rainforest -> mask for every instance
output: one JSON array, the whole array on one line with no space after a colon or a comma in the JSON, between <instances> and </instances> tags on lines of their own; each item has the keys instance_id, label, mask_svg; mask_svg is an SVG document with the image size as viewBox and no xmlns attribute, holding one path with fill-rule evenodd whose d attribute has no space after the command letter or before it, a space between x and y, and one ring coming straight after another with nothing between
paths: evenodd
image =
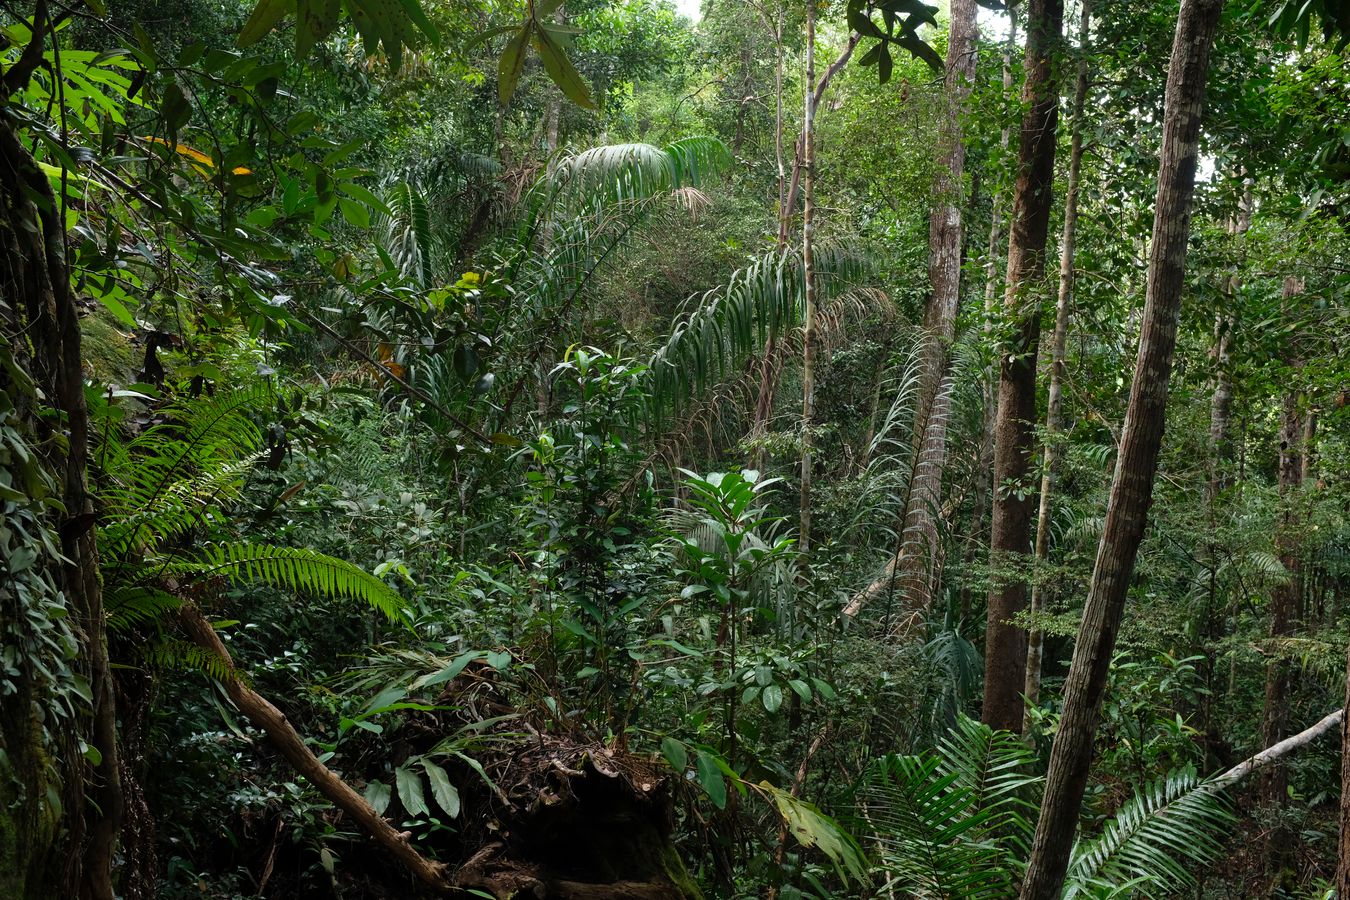
<instances>
[{"instance_id":1,"label":"rainforest","mask_svg":"<svg viewBox=\"0 0 1350 900\"><path fill-rule=\"evenodd\" d=\"M0 0L0 900L715 900L1099 900L1133 898L1350 900L1350 76L1350 2L1315 0Z\"/></svg>"}]
</instances>

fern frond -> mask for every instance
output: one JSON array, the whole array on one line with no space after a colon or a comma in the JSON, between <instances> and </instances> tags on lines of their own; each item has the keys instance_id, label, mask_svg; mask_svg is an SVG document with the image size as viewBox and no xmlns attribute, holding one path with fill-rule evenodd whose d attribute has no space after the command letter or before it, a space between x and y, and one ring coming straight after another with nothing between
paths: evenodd
<instances>
[{"instance_id":1,"label":"fern frond","mask_svg":"<svg viewBox=\"0 0 1350 900\"><path fill-rule=\"evenodd\" d=\"M212 651L190 642L172 638L157 641L144 648L141 655L142 664L153 669L183 672L200 672L219 681L245 678L242 673L228 665L222 657Z\"/></svg>"},{"instance_id":2,"label":"fern frond","mask_svg":"<svg viewBox=\"0 0 1350 900\"><path fill-rule=\"evenodd\" d=\"M1219 857L1223 850L1221 840L1235 821L1223 792L1198 777L1193 768L1188 767L1168 774L1130 799L1096 837L1080 842L1073 852L1064 897L1070 900L1096 887L1146 879L1146 884L1135 888L1147 896L1160 896L1195 882L1187 866L1203 865Z\"/></svg>"},{"instance_id":3,"label":"fern frond","mask_svg":"<svg viewBox=\"0 0 1350 900\"><path fill-rule=\"evenodd\" d=\"M424 193L405 180L390 186L383 195L390 212L381 222L382 244L399 268L401 275L424 288L431 286L434 243L429 207Z\"/></svg>"},{"instance_id":4,"label":"fern frond","mask_svg":"<svg viewBox=\"0 0 1350 900\"><path fill-rule=\"evenodd\" d=\"M113 633L125 632L137 625L157 621L166 613L178 608L182 603L181 599L159 589L133 584L114 588L106 592L104 598L108 630Z\"/></svg>"},{"instance_id":5,"label":"fern frond","mask_svg":"<svg viewBox=\"0 0 1350 900\"><path fill-rule=\"evenodd\" d=\"M332 598L347 598L365 602L391 621L407 623L407 609L403 599L384 582L351 563L306 548L291 548L252 543L217 543L201 547L198 558L168 565L165 571L195 578L224 576L238 583L262 583L289 590Z\"/></svg>"},{"instance_id":6,"label":"fern frond","mask_svg":"<svg viewBox=\"0 0 1350 900\"><path fill-rule=\"evenodd\" d=\"M268 384L259 384L237 391L175 403L161 411L164 420L143 432L124 445L110 440L103 450L102 463L111 487L104 496L107 519L111 521L155 508L172 486L203 472L214 472L261 448L263 435L249 416L272 405L273 393Z\"/></svg>"}]
</instances>

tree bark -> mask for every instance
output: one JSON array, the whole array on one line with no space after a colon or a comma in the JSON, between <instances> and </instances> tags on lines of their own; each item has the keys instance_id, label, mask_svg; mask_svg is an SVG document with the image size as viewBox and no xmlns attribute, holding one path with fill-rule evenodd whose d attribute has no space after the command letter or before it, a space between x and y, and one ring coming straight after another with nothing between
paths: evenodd
<instances>
[{"instance_id":1,"label":"tree bark","mask_svg":"<svg viewBox=\"0 0 1350 900\"><path fill-rule=\"evenodd\" d=\"M1079 30L1079 52L1073 109L1073 119L1063 227L1061 240L1059 277L1055 324L1052 342L1051 378L1048 391L1045 442L1043 452L1035 544L1035 556L1038 567L1048 559L1053 488L1060 455L1059 435L1062 429L1063 384L1066 371L1067 333L1073 296L1076 225L1078 213L1079 185L1083 153L1083 121L1089 77L1088 64L1091 1L1083 0ZM1025 700L1023 732L1029 732L1032 713L1038 702L1041 679L1044 631L1035 623L1045 604L1046 587L1039 577L1033 585L1030 602L1031 628L1029 632L1024 694Z\"/></svg>"},{"instance_id":2,"label":"tree bark","mask_svg":"<svg viewBox=\"0 0 1350 900\"><path fill-rule=\"evenodd\" d=\"M1339 726L1343 736L1345 732L1345 707L1329 714L1310 727L1263 750L1215 777L1211 783L1217 787L1226 788L1255 772L1263 770L1291 753L1304 747L1324 734Z\"/></svg>"},{"instance_id":3,"label":"tree bark","mask_svg":"<svg viewBox=\"0 0 1350 900\"><path fill-rule=\"evenodd\" d=\"M1294 507L1303 472L1302 448L1304 429L1299 390L1292 388L1284 396L1279 437L1279 459L1278 482L1281 510L1275 537L1276 550L1289 578L1274 585L1271 592L1271 638L1277 640L1291 637L1295 632L1300 592L1300 563L1297 536L1298 522ZM1283 738L1287 727L1288 700L1291 684L1290 663L1278 651L1267 664L1262 734L1263 743L1270 745ZM1266 770L1261 781L1261 799L1267 803L1282 803L1287 797L1287 772L1281 765ZM1283 297L1287 307L1302 290L1302 282L1290 276L1284 280ZM1286 361L1291 369L1299 368L1302 361L1292 356Z\"/></svg>"},{"instance_id":4,"label":"tree bark","mask_svg":"<svg viewBox=\"0 0 1350 900\"><path fill-rule=\"evenodd\" d=\"M808 559L811 548L811 495L814 460L811 429L814 416L814 366L818 338L816 320L813 249L814 205L814 123L816 100L814 91L815 73L814 57L816 32L815 3L807 3L806 71L802 136L804 175L804 196L802 253L804 304L802 435L799 548Z\"/></svg>"},{"instance_id":5,"label":"tree bark","mask_svg":"<svg viewBox=\"0 0 1350 900\"><path fill-rule=\"evenodd\" d=\"M1076 648L1065 691L1062 717L1054 743L1032 853L1020 900L1057 900L1062 889L1093 754L1093 745L1110 664L1138 549L1144 533L1158 461L1184 280L1199 135L1210 52L1224 0L1183 0L1175 34L1164 102L1164 128L1144 312L1134 376L1105 521Z\"/></svg>"},{"instance_id":6,"label":"tree bark","mask_svg":"<svg viewBox=\"0 0 1350 900\"><path fill-rule=\"evenodd\" d=\"M16 347L26 342L33 381L40 390L43 404L55 409L55 417L30 409L33 430L42 448L43 465L59 482L64 511L56 524L64 561L57 576L80 646L77 664L91 691L89 730L82 737L98 752L98 762L85 763L76 747L58 768L65 811L63 825L67 847L62 878L48 871L35 876L51 894L103 900L113 900L111 874L122 809L121 770L117 743L115 697L108 652L94 524L95 515L87 477L90 426L84 392L83 365L78 312L69 286L61 205L56 201L48 179L9 124L0 124L0 203L5 221L0 225L3 259L6 330L13 334ZM41 61L46 21L46 4L39 1L31 44ZM17 63L5 75L6 90L17 90L22 66ZM44 806L48 800L35 783L24 803ZM65 888L56 888L56 880L65 880ZM0 743L8 744L11 736L4 734ZM58 815L49 809L41 818Z\"/></svg>"},{"instance_id":7,"label":"tree bark","mask_svg":"<svg viewBox=\"0 0 1350 900\"><path fill-rule=\"evenodd\" d=\"M904 620L921 619L931 602L938 536L935 512L941 500L941 487L946 459L946 442L951 394L946 375L959 307L963 240L963 186L966 153L962 121L974 81L978 34L975 0L952 0L945 79L946 109L939 136L938 171L933 190L933 207L930 214L929 293L925 310L925 342L921 384L915 411L915 463L905 511L902 516L900 546L880 577L854 597L844 612L855 616L864 605L885 594L892 584L897 582L905 609Z\"/></svg>"},{"instance_id":8,"label":"tree bark","mask_svg":"<svg viewBox=\"0 0 1350 900\"><path fill-rule=\"evenodd\" d=\"M221 685L239 710L264 732L296 771L310 781L321 794L340 809L423 883L440 891L448 890L448 870L445 864L425 858L409 843L408 839L375 811L366 800L333 772L320 762L281 711L251 688L237 675L234 661L213 627L195 606L186 604L180 608L180 621L189 638L204 649L220 657L230 676L221 681Z\"/></svg>"},{"instance_id":9,"label":"tree bark","mask_svg":"<svg viewBox=\"0 0 1350 900\"><path fill-rule=\"evenodd\" d=\"M1054 58L1062 35L1063 0L1030 0L1028 14L1023 100L1027 110L1022 123L1011 219L1004 307L1010 333L1001 350L999 387L995 422L994 501L991 529L991 562L996 566L1023 565L1031 548L1031 518L1034 496L1029 482L1033 465L1037 354L1048 226L1051 211L1058 116L1058 83ZM1027 587L1024 577L1004 575L996 578L988 597L985 655L985 692L982 720L993 728L1021 731L1027 633L1011 620L1025 607Z\"/></svg>"},{"instance_id":10,"label":"tree bark","mask_svg":"<svg viewBox=\"0 0 1350 900\"><path fill-rule=\"evenodd\" d=\"M997 294L998 252L1002 239L1003 196L997 192L993 199L985 268L985 301L986 329L991 328ZM1002 82L1005 95L1011 95L1013 87L1012 55L1017 45L1018 22L1015 7L1010 6L1008 10L1009 16L1009 30L1003 56ZM1011 140L1011 129L1005 126L1001 131L1000 146L1005 155Z\"/></svg>"},{"instance_id":11,"label":"tree bark","mask_svg":"<svg viewBox=\"0 0 1350 900\"><path fill-rule=\"evenodd\" d=\"M1336 881L1337 896L1341 898L1350 898L1350 725L1344 717L1341 722L1341 794L1339 812L1339 848ZM1346 708L1350 708L1350 642L1347 646L1346 687Z\"/></svg>"}]
</instances>

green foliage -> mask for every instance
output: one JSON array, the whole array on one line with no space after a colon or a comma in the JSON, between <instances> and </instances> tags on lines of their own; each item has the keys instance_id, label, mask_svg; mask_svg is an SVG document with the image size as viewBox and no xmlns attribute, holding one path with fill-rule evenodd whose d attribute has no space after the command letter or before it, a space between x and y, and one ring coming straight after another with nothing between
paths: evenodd
<instances>
[{"instance_id":1,"label":"green foliage","mask_svg":"<svg viewBox=\"0 0 1350 900\"><path fill-rule=\"evenodd\" d=\"M905 890L953 898L1003 898L1015 896L1015 884L1029 852L1042 776L1031 774L1037 758L1019 736L994 730L963 717L930 754L884 757L871 763L862 785L858 816L880 849L880 868L890 884ZM1147 896L1162 895L1194 882L1191 867L1218 859L1233 818L1221 790L1197 777L1193 769L1180 768L1130 798L1096 836L1081 838L1074 848L1064 897L1128 895L1141 890Z\"/></svg>"},{"instance_id":2,"label":"green foliage","mask_svg":"<svg viewBox=\"0 0 1350 900\"><path fill-rule=\"evenodd\" d=\"M375 56L381 44L393 70L401 69L404 47L416 48L423 38L434 44L439 41L439 32L427 17L419 0L340 0L271 0L260 0L238 33L237 43L241 47L248 47L258 42L292 14L296 17L295 36L297 56L304 57L316 45L328 38L337 29L342 11L346 12L361 38L366 55Z\"/></svg>"},{"instance_id":3,"label":"green foliage","mask_svg":"<svg viewBox=\"0 0 1350 900\"><path fill-rule=\"evenodd\" d=\"M1224 795L1198 777L1193 769L1176 770L1131 797L1099 834L1077 844L1070 865L1065 900L1103 888L1127 886L1152 897L1168 894L1194 883L1191 866L1208 863L1223 856L1223 840L1235 822Z\"/></svg>"}]
</instances>

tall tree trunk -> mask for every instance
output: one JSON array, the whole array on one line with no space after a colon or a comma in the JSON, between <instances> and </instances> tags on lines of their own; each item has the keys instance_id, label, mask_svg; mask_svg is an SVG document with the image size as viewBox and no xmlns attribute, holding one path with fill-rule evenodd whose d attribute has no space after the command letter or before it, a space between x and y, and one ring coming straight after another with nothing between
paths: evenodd
<instances>
[{"instance_id":1,"label":"tall tree trunk","mask_svg":"<svg viewBox=\"0 0 1350 900\"><path fill-rule=\"evenodd\" d=\"M787 199L787 174L784 147L784 98L783 94L785 49L784 40L786 4L780 3L777 20L774 24L775 58L775 158L777 174L778 217L779 225L778 247L780 251L786 243L787 235L787 228L785 220L788 216Z\"/></svg>"},{"instance_id":2,"label":"tall tree trunk","mask_svg":"<svg viewBox=\"0 0 1350 900\"><path fill-rule=\"evenodd\" d=\"M1336 881L1337 897L1342 898L1350 898L1350 716L1341 721L1341 792L1339 812L1339 848ZM1346 704L1345 709L1350 710L1350 642L1347 646L1346 687Z\"/></svg>"},{"instance_id":3,"label":"tall tree trunk","mask_svg":"<svg viewBox=\"0 0 1350 900\"><path fill-rule=\"evenodd\" d=\"M46 780L58 769L62 785L48 780L49 787L63 795L66 855L51 862L64 867L62 889L51 871L30 868L21 889L33 896L77 896L91 900L112 900L113 855L122 813L121 768L117 746L115 698L108 655L94 523L95 515L86 475L90 429L84 391L80 328L66 265L62 213L47 178L9 124L0 124L0 282L4 287L0 316L6 343L27 362L43 405L55 408L56 418L33 406L20 410L42 449L42 465L57 479L64 511L55 522L64 562L51 573L71 616L79 646L80 675L88 681L91 694L89 731L82 736L97 753L97 761L86 764L76 748L66 748L61 762L46 760L41 776ZM50 805L47 792L35 781L16 809L7 805L0 813L0 845L16 840L25 844L41 861L59 838L53 830L62 814ZM38 2L32 44L40 61L46 22L46 3ZM9 716L0 719L0 745L26 745L22 735L11 735ZM28 820L32 833L9 834L11 815ZM17 74L20 62L6 74L5 86L13 91L10 74ZM0 378L0 388L11 378L8 372ZM0 846L0 862L9 848ZM29 727L41 720L28 718Z\"/></svg>"},{"instance_id":4,"label":"tall tree trunk","mask_svg":"<svg viewBox=\"0 0 1350 900\"><path fill-rule=\"evenodd\" d=\"M1062 405L1063 383L1066 370L1067 334L1073 295L1076 227L1083 146L1083 122L1089 77L1088 65L1091 1L1083 0L1079 30L1079 57L1073 107L1073 119L1063 227L1060 251L1060 265L1055 325L1052 343L1051 377L1048 392L1046 419L1046 436L1043 454L1035 549L1038 567L1048 559L1053 487L1060 454L1059 435L1062 429ZM1032 627L1029 633L1024 694L1025 698L1024 733L1029 731L1032 713L1038 702L1041 679L1044 633L1035 623L1044 606L1046 590L1042 579L1037 578L1032 588L1030 604Z\"/></svg>"},{"instance_id":5,"label":"tall tree trunk","mask_svg":"<svg viewBox=\"0 0 1350 900\"><path fill-rule=\"evenodd\" d=\"M1275 536L1276 551L1288 574L1288 579L1275 584L1271 592L1271 614L1270 637L1277 640L1293 636L1297 622L1300 591L1300 564L1297 531L1296 496L1302 480L1304 427L1299 391L1292 387L1284 396L1279 437L1279 461L1278 482L1281 510ZM1268 745L1279 742L1286 734L1291 673L1289 662L1278 652L1267 665L1262 730L1263 743ZM1265 803L1279 803L1285 799L1287 791L1287 772L1283 766L1273 766L1265 772L1261 781L1261 797ZM1283 297L1287 308L1304 287L1296 277L1287 277L1283 286ZM1298 369L1302 363L1295 355L1286 361L1291 369Z\"/></svg>"},{"instance_id":6,"label":"tall tree trunk","mask_svg":"<svg viewBox=\"0 0 1350 900\"><path fill-rule=\"evenodd\" d=\"M1062 718L1054 742L1030 863L1022 887L1021 900L1056 900L1060 896L1092 760L1094 740L1110 664L1138 549L1144 533L1158 461L1184 280L1199 135L1210 52L1224 0L1183 0L1175 34L1164 102L1164 128L1144 313L1134 376L1104 526L1072 664L1065 689Z\"/></svg>"},{"instance_id":7,"label":"tall tree trunk","mask_svg":"<svg viewBox=\"0 0 1350 900\"><path fill-rule=\"evenodd\" d=\"M1235 446L1231 432L1231 417L1234 392L1231 368L1231 357L1237 319L1235 312L1240 276L1235 272L1224 280L1222 287L1226 300L1225 307L1215 316L1214 339L1211 355L1215 369L1214 384L1210 407L1209 450L1209 473L1205 497L1211 535L1208 548L1208 584L1204 607L1199 620L1198 651L1203 657L1202 673L1208 690L1200 699L1198 727L1207 752L1211 741L1210 713L1213 705L1215 665L1213 644L1220 632L1219 575L1222 549L1217 541L1220 496L1231 486ZM1250 227L1252 215L1251 179L1244 179L1235 214L1228 223L1228 233L1240 240Z\"/></svg>"},{"instance_id":8,"label":"tall tree trunk","mask_svg":"<svg viewBox=\"0 0 1350 900\"><path fill-rule=\"evenodd\" d=\"M762 435L768 427L779 370L776 358L777 338L770 336L760 360L760 383L751 435ZM785 196L780 190L778 248L782 250L787 246L793 210L796 206L800 188L804 155L803 140L800 135L795 145L795 154L790 181ZM842 52L822 75L810 99L813 112L817 109L832 79L848 62L860 39L860 34L853 32ZM755 467L760 467L763 452L755 451Z\"/></svg>"},{"instance_id":9,"label":"tall tree trunk","mask_svg":"<svg viewBox=\"0 0 1350 900\"><path fill-rule=\"evenodd\" d=\"M986 328L991 328L997 294L999 251L1002 239L1003 197L1002 193L994 193L985 267L985 300ZM1002 82L1005 95L1011 94L1013 86L1012 55L1017 45L1018 23L1015 6L1008 5L1009 29L1003 55ZM1000 146L1005 156L1011 140L1011 129L1005 126L1001 131Z\"/></svg>"},{"instance_id":10,"label":"tall tree trunk","mask_svg":"<svg viewBox=\"0 0 1350 900\"><path fill-rule=\"evenodd\" d=\"M953 0L945 74L946 109L939 136L938 171L933 190L933 207L930 214L929 293L925 310L925 345L920 387L915 411L916 459L903 518L900 545L884 573L853 599L846 611L854 616L864 604L884 595L894 580L898 582L907 620L920 619L931 602L938 533L935 511L940 503L952 385L945 377L959 308L963 238L963 183L966 151L961 123L974 80L978 34L975 0Z\"/></svg>"},{"instance_id":11,"label":"tall tree trunk","mask_svg":"<svg viewBox=\"0 0 1350 900\"><path fill-rule=\"evenodd\" d=\"M814 2L809 2L807 8L806 73L804 97L804 115L802 135L804 175L803 247L802 270L804 297L804 318L802 434L800 501L800 527L799 546L803 554L809 554L811 547L811 492L814 461L811 430L814 416L814 372L817 338L813 251L814 199L814 122L816 103L814 90L815 74L814 56L816 27Z\"/></svg>"},{"instance_id":12,"label":"tall tree trunk","mask_svg":"<svg viewBox=\"0 0 1350 900\"><path fill-rule=\"evenodd\" d=\"M1022 124L1010 227L1005 308L1011 334L1001 350L999 388L995 422L994 501L991 529L991 560L995 566L1024 565L1031 548L1031 516L1035 497L1029 482L1033 466L1037 355L1048 227L1051 210L1058 115L1058 83L1054 58L1062 35L1063 0L1030 0L1028 14L1023 101L1027 109ZM1004 575L990 588L987 613L983 721L996 728L1020 732L1026 653L1026 632L1011 620L1025 607L1027 587L1024 577Z\"/></svg>"}]
</instances>

